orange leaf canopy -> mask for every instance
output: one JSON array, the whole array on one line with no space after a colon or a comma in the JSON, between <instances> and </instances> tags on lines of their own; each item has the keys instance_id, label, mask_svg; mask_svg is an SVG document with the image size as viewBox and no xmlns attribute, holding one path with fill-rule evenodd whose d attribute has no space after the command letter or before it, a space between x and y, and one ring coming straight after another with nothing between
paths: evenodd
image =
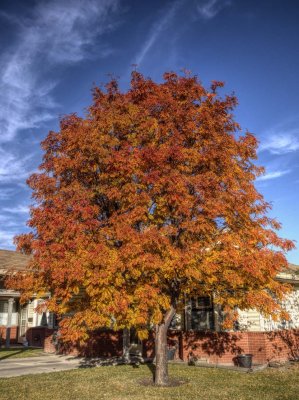
<instances>
[{"instance_id":1,"label":"orange leaf canopy","mask_svg":"<svg viewBox=\"0 0 299 400\"><path fill-rule=\"evenodd\" d=\"M65 317L62 323L63 334L74 339L85 338L89 330L103 326L118 328L134 326L143 333L152 325L161 322L165 313L171 305L178 309L185 298L201 295L213 295L215 301L227 309L255 307L267 314L278 313L278 302L287 288L275 281L276 274L288 265L283 253L294 246L292 242L278 237L275 231L280 225L266 215L269 206L254 187L254 179L263 171L252 163L256 156L257 141L251 133L243 134L231 114L238 101L234 96L221 97L217 92L224 84L214 81L209 89L205 89L195 76L165 73L163 83L156 83L133 71L130 90L120 92L117 81L113 79L102 89L96 87L93 92L93 101L85 118L70 114L61 120L59 133L50 132L43 144L44 156L39 173L33 174L28 182L33 191L35 201L29 222L33 232L17 237L18 248L33 255L28 276L15 282L25 298L35 293L51 292L48 308Z\"/></svg>"}]
</instances>

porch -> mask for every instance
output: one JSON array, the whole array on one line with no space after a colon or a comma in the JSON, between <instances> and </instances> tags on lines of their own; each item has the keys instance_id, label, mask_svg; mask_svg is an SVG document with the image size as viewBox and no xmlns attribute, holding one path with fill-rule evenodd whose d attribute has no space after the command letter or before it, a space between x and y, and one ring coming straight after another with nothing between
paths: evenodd
<instances>
[{"instance_id":1,"label":"porch","mask_svg":"<svg viewBox=\"0 0 299 400\"><path fill-rule=\"evenodd\" d=\"M43 347L44 345L45 329L49 327L53 328L53 315L46 311L41 313L35 312L35 309L42 300L35 299L28 303L23 305L20 304L19 299L19 294L13 291L9 292L2 289L2 293L0 293L0 346L8 347L12 344L20 344L33 347Z\"/></svg>"}]
</instances>

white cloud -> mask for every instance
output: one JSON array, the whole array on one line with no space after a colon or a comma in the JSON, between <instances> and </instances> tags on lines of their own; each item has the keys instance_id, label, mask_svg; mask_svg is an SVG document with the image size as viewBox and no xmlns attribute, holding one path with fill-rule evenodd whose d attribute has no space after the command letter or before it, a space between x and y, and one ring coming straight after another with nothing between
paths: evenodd
<instances>
[{"instance_id":1,"label":"white cloud","mask_svg":"<svg viewBox=\"0 0 299 400\"><path fill-rule=\"evenodd\" d=\"M150 31L149 35L143 45L141 49L135 58L135 62L139 67L161 34L167 27L171 21L173 19L178 8L182 4L182 0L178 0L173 2L173 3L169 10L155 23Z\"/></svg>"},{"instance_id":2,"label":"white cloud","mask_svg":"<svg viewBox=\"0 0 299 400\"><path fill-rule=\"evenodd\" d=\"M22 200L22 204L16 204L15 206L7 207L2 207L0 215L0 248L13 248L13 237L25 231L25 223L29 216L29 208Z\"/></svg>"},{"instance_id":3,"label":"white cloud","mask_svg":"<svg viewBox=\"0 0 299 400\"><path fill-rule=\"evenodd\" d=\"M2 211L8 213L13 214L29 214L29 207L25 205L16 205L18 206L10 207L3 207Z\"/></svg>"},{"instance_id":4,"label":"white cloud","mask_svg":"<svg viewBox=\"0 0 299 400\"><path fill-rule=\"evenodd\" d=\"M15 193L15 189L11 188L2 188L1 186L0 191L0 201L7 200L11 198L14 194ZM1 223L1 219L0 221Z\"/></svg>"},{"instance_id":5,"label":"white cloud","mask_svg":"<svg viewBox=\"0 0 299 400\"><path fill-rule=\"evenodd\" d=\"M157 41L164 30L166 30L169 25L174 17L178 9L184 2L184 0L177 0L172 2L172 6L167 8L167 11L163 12L163 15L152 27L147 38L143 44L142 47L135 58L134 63L140 66L151 49ZM204 19L211 19L215 17L224 7L231 5L231 0L198 0L196 7L199 15Z\"/></svg>"},{"instance_id":6,"label":"white cloud","mask_svg":"<svg viewBox=\"0 0 299 400\"><path fill-rule=\"evenodd\" d=\"M47 44L46 55L49 61L53 63L77 62L82 60L88 56L88 49L98 35L105 33L113 28L114 26L109 19L111 13L115 12L118 8L118 0L103 0L99 1L93 0L84 1L76 0L65 2L54 0L54 1L41 3L35 10L35 20L38 21L37 26L33 28L32 36L33 43L36 41L35 36L38 30L38 47L40 50L43 44Z\"/></svg>"},{"instance_id":7,"label":"white cloud","mask_svg":"<svg viewBox=\"0 0 299 400\"><path fill-rule=\"evenodd\" d=\"M39 2L32 11L31 16L14 25L18 30L18 42L4 54L0 66L0 141L4 142L12 140L19 130L36 127L54 117L53 108L57 105L50 93L56 85L56 81L47 80L47 74L54 66L77 63L88 57L90 53L90 48L99 36L114 28L109 17L118 10L118 0L89 0L85 1L75 0L64 2L57 0ZM105 56L111 52L108 48L97 46L98 56ZM1 13L0 17L13 21L15 17Z\"/></svg>"},{"instance_id":8,"label":"white cloud","mask_svg":"<svg viewBox=\"0 0 299 400\"><path fill-rule=\"evenodd\" d=\"M19 181L23 181L34 171L30 171L28 167L28 162L32 157L34 155L29 155L23 158L20 158L16 155L11 152L7 151L0 147L0 183L10 183Z\"/></svg>"},{"instance_id":9,"label":"white cloud","mask_svg":"<svg viewBox=\"0 0 299 400\"><path fill-rule=\"evenodd\" d=\"M10 215L8 215L0 214L0 222L2 229L5 225L6 229L8 226L10 229L18 226L18 223L16 219L14 218L12 219Z\"/></svg>"},{"instance_id":10,"label":"white cloud","mask_svg":"<svg viewBox=\"0 0 299 400\"><path fill-rule=\"evenodd\" d=\"M197 6L197 10L200 16L204 19L211 19L215 17L223 8L228 6L231 5L231 1L227 0L199 0Z\"/></svg>"},{"instance_id":11,"label":"white cloud","mask_svg":"<svg viewBox=\"0 0 299 400\"><path fill-rule=\"evenodd\" d=\"M0 214L0 248L14 248L13 241L14 236L18 234L23 231L24 231L24 221L21 222L18 218L13 217L10 215L6 215Z\"/></svg>"},{"instance_id":12,"label":"white cloud","mask_svg":"<svg viewBox=\"0 0 299 400\"><path fill-rule=\"evenodd\" d=\"M265 138L259 147L259 151L268 151L273 154L284 154L292 152L299 150L299 129L292 129L288 131L284 132L282 127L282 132L269 131L265 136Z\"/></svg>"},{"instance_id":13,"label":"white cloud","mask_svg":"<svg viewBox=\"0 0 299 400\"><path fill-rule=\"evenodd\" d=\"M279 178L285 175L290 173L292 171L290 170L277 170L279 171L275 171L267 173L266 174L261 176L256 179L258 181L264 181Z\"/></svg>"},{"instance_id":14,"label":"white cloud","mask_svg":"<svg viewBox=\"0 0 299 400\"><path fill-rule=\"evenodd\" d=\"M11 249L16 247L13 244L13 239L16 234L16 232L8 230L2 230L0 227L0 247L1 249L6 248Z\"/></svg>"}]
</instances>

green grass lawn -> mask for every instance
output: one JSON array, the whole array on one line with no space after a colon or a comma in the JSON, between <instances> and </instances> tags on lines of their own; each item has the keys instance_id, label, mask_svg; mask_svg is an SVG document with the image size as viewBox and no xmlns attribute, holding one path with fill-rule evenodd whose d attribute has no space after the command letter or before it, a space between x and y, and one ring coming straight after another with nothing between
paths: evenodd
<instances>
[{"instance_id":1,"label":"green grass lawn","mask_svg":"<svg viewBox=\"0 0 299 400\"><path fill-rule=\"evenodd\" d=\"M46 374L0 379L0 400L7 400L85 400L90 399L95 400L99 399L116 400L171 400L257 400L299 400L299 367L288 370L281 370L268 369L261 372L247 374L228 370L193 367L185 365L170 365L170 376L190 379L188 383L178 387L162 388L147 386L141 386L137 381L150 375L150 370L145 364L136 369L130 366L115 366L83 369Z\"/></svg>"},{"instance_id":2,"label":"green grass lawn","mask_svg":"<svg viewBox=\"0 0 299 400\"><path fill-rule=\"evenodd\" d=\"M43 350L41 349L25 347L13 347L8 349L2 348L0 348L0 361L5 359L16 358L22 358L29 357L38 356L43 354ZM1 398L1 392L0 394L0 400Z\"/></svg>"}]
</instances>

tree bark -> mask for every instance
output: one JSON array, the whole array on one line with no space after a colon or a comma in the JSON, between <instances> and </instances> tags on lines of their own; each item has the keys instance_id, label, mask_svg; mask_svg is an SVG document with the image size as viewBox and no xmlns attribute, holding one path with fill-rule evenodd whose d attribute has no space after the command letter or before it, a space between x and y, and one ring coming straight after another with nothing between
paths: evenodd
<instances>
[{"instance_id":1,"label":"tree bark","mask_svg":"<svg viewBox=\"0 0 299 400\"><path fill-rule=\"evenodd\" d=\"M126 363L129 363L130 361L130 356L129 352L130 348L130 329L126 328L124 329L123 330L123 357Z\"/></svg>"},{"instance_id":2,"label":"tree bark","mask_svg":"<svg viewBox=\"0 0 299 400\"><path fill-rule=\"evenodd\" d=\"M175 308L172 306L167 312L162 323L156 326L155 335L155 353L156 363L154 381L155 385L160 386L166 386L169 381L168 370L167 349L168 351L167 344L167 335L168 329L172 319L175 314Z\"/></svg>"}]
</instances>

